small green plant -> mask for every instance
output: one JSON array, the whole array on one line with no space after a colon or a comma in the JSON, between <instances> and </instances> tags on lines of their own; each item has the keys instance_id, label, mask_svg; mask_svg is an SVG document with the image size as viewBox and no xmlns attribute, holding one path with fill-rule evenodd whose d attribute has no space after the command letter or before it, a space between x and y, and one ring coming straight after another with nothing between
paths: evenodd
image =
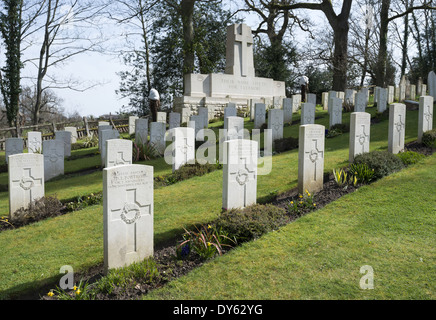
<instances>
[{"instance_id":1,"label":"small green plant","mask_svg":"<svg viewBox=\"0 0 436 320\"><path fill-rule=\"evenodd\" d=\"M374 169L370 169L365 163L361 163L357 164L354 163L350 165L349 173L353 178L353 183L356 187L357 183L365 184L368 184L373 180L375 172Z\"/></svg>"},{"instance_id":2,"label":"small green plant","mask_svg":"<svg viewBox=\"0 0 436 320\"><path fill-rule=\"evenodd\" d=\"M405 152L404 152L397 154L397 157L399 157L403 163L403 164L407 166L417 163L426 157L422 154L415 152L411 151L407 151Z\"/></svg>"},{"instance_id":3,"label":"small green plant","mask_svg":"<svg viewBox=\"0 0 436 320\"><path fill-rule=\"evenodd\" d=\"M422 138L422 144L430 148L436 148L436 129L432 129L434 130L424 132Z\"/></svg>"},{"instance_id":4,"label":"small green plant","mask_svg":"<svg viewBox=\"0 0 436 320\"><path fill-rule=\"evenodd\" d=\"M90 148L98 146L98 140L99 142L97 135L92 135L94 136L89 136L84 139L83 144L83 148Z\"/></svg>"},{"instance_id":5,"label":"small green plant","mask_svg":"<svg viewBox=\"0 0 436 320\"><path fill-rule=\"evenodd\" d=\"M133 148L132 152L133 156L133 162L135 162L145 160L150 160L156 158L160 156L159 153L153 144L148 141L147 142L143 144L139 144L133 143Z\"/></svg>"},{"instance_id":6,"label":"small green plant","mask_svg":"<svg viewBox=\"0 0 436 320\"><path fill-rule=\"evenodd\" d=\"M57 287L57 289L49 292L48 295L50 297L57 296L55 297L59 300L92 300L95 298L95 294L93 292L90 288L90 286L88 282L84 282L84 284L81 280L78 286L74 286L73 289L69 290L68 291L61 288Z\"/></svg>"},{"instance_id":7,"label":"small green plant","mask_svg":"<svg viewBox=\"0 0 436 320\"><path fill-rule=\"evenodd\" d=\"M83 209L89 206L98 205L102 204L102 193L100 192L95 194L91 193L90 195L78 197L74 200L72 201L68 201L65 205L65 206L68 211L75 211Z\"/></svg>"},{"instance_id":8,"label":"small green plant","mask_svg":"<svg viewBox=\"0 0 436 320\"><path fill-rule=\"evenodd\" d=\"M213 227L210 225L203 225L200 227L195 227L195 230L188 231L186 228L183 237L183 241L177 246L177 253L178 257L183 257L186 255L186 251L191 252L195 252L203 260L207 260L214 257L216 254L223 255L223 246L231 247L230 242L235 242L229 237L227 232L225 232L220 228Z\"/></svg>"},{"instance_id":9,"label":"small green plant","mask_svg":"<svg viewBox=\"0 0 436 320\"><path fill-rule=\"evenodd\" d=\"M348 176L347 172L343 169L333 169L333 173L335 181L336 182L338 186L342 187L348 183Z\"/></svg>"},{"instance_id":10,"label":"small green plant","mask_svg":"<svg viewBox=\"0 0 436 320\"><path fill-rule=\"evenodd\" d=\"M362 154L355 156L354 164L366 164L370 170L374 170L374 174L373 178L376 180L393 173L401 170L405 167L403 163L400 158L393 154L386 151L373 151L371 152Z\"/></svg>"},{"instance_id":11,"label":"small green plant","mask_svg":"<svg viewBox=\"0 0 436 320\"><path fill-rule=\"evenodd\" d=\"M314 210L317 208L317 204L314 201L314 196L308 191L306 189L304 195L299 194L298 199L288 202L288 209L291 214L297 216Z\"/></svg>"}]
</instances>

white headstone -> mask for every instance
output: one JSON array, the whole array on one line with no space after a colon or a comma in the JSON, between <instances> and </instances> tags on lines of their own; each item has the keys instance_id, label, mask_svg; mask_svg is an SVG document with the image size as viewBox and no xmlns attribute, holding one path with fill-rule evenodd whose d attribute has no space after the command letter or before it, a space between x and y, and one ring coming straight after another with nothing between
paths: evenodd
<instances>
[{"instance_id":1,"label":"white headstone","mask_svg":"<svg viewBox=\"0 0 436 320\"><path fill-rule=\"evenodd\" d=\"M108 154L107 151L107 143L105 143L109 140L115 139L119 139L120 135L118 131L119 130L114 130L110 129L112 130L105 130L101 131L102 148L101 153L101 163L102 167L104 167L106 163L107 160L106 159Z\"/></svg>"},{"instance_id":2,"label":"white headstone","mask_svg":"<svg viewBox=\"0 0 436 320\"><path fill-rule=\"evenodd\" d=\"M433 112L434 100L432 96L421 96L420 99L419 109L418 132L418 142L421 143L423 134L427 131L431 131L433 128Z\"/></svg>"},{"instance_id":3,"label":"white headstone","mask_svg":"<svg viewBox=\"0 0 436 320\"><path fill-rule=\"evenodd\" d=\"M188 123L190 120L191 112L190 108L182 108L181 113L181 120L182 124L184 123L188 124Z\"/></svg>"},{"instance_id":4,"label":"white headstone","mask_svg":"<svg viewBox=\"0 0 436 320\"><path fill-rule=\"evenodd\" d=\"M405 100L406 98L406 81L404 75L403 78L401 80L399 88L399 96L400 94L399 101L401 102Z\"/></svg>"},{"instance_id":5,"label":"white headstone","mask_svg":"<svg viewBox=\"0 0 436 320\"><path fill-rule=\"evenodd\" d=\"M276 140L283 139L284 118L284 114L283 110L279 109L270 109L268 113L268 129L272 129L272 136L273 142Z\"/></svg>"},{"instance_id":6,"label":"white headstone","mask_svg":"<svg viewBox=\"0 0 436 320\"><path fill-rule=\"evenodd\" d=\"M298 190L300 194L304 194L306 190L311 193L315 193L323 189L323 183L325 150L325 126L313 124L311 125L306 125L300 126L299 133L299 152L298 175Z\"/></svg>"},{"instance_id":7,"label":"white headstone","mask_svg":"<svg viewBox=\"0 0 436 320\"><path fill-rule=\"evenodd\" d=\"M153 236L154 194L153 167L141 165L126 165L107 168L103 170L103 217L104 235L103 239L104 247L104 272L107 274L110 269L118 268L127 266L135 262L139 262L149 257L153 256L154 250Z\"/></svg>"},{"instance_id":8,"label":"white headstone","mask_svg":"<svg viewBox=\"0 0 436 320\"><path fill-rule=\"evenodd\" d=\"M422 86L422 94L420 95L427 95L427 86L428 85L424 84Z\"/></svg>"},{"instance_id":9,"label":"white headstone","mask_svg":"<svg viewBox=\"0 0 436 320\"><path fill-rule=\"evenodd\" d=\"M356 92L355 100L354 111L357 112L366 112L367 102L366 96L364 92L358 92L357 94Z\"/></svg>"},{"instance_id":10,"label":"white headstone","mask_svg":"<svg viewBox=\"0 0 436 320\"><path fill-rule=\"evenodd\" d=\"M404 150L405 135L406 113L406 104L395 103L390 105L389 112L389 124L388 147L388 152L396 154Z\"/></svg>"},{"instance_id":11,"label":"white headstone","mask_svg":"<svg viewBox=\"0 0 436 320\"><path fill-rule=\"evenodd\" d=\"M280 97L277 96L273 97L273 108L276 109L282 109L283 107L283 97Z\"/></svg>"},{"instance_id":12,"label":"white headstone","mask_svg":"<svg viewBox=\"0 0 436 320\"><path fill-rule=\"evenodd\" d=\"M316 106L317 103L316 102L317 98L316 100L316 94L310 93L308 94L307 95L307 103L310 103Z\"/></svg>"},{"instance_id":13,"label":"white headstone","mask_svg":"<svg viewBox=\"0 0 436 320\"><path fill-rule=\"evenodd\" d=\"M157 112L157 122L166 123L167 121L167 113L165 112Z\"/></svg>"},{"instance_id":14,"label":"white headstone","mask_svg":"<svg viewBox=\"0 0 436 320\"><path fill-rule=\"evenodd\" d=\"M99 123L98 130L98 137L99 141L98 141L99 143L98 145L99 147L100 152L102 148L101 137L101 132L104 130L112 130L112 126L108 124L109 125L102 125L104 124L100 125Z\"/></svg>"},{"instance_id":15,"label":"white headstone","mask_svg":"<svg viewBox=\"0 0 436 320\"><path fill-rule=\"evenodd\" d=\"M136 145L143 145L147 143L148 141L148 119L136 119L135 122L135 141Z\"/></svg>"},{"instance_id":16,"label":"white headstone","mask_svg":"<svg viewBox=\"0 0 436 320\"><path fill-rule=\"evenodd\" d=\"M208 112L208 121L215 119L215 106L207 106Z\"/></svg>"},{"instance_id":17,"label":"white headstone","mask_svg":"<svg viewBox=\"0 0 436 320\"><path fill-rule=\"evenodd\" d=\"M64 174L64 145L63 141L54 139L56 140L48 140L43 142L44 169L44 178L46 182L56 177Z\"/></svg>"},{"instance_id":18,"label":"white headstone","mask_svg":"<svg viewBox=\"0 0 436 320\"><path fill-rule=\"evenodd\" d=\"M295 94L297 95L293 95L292 98L293 112L295 112L299 110L301 103L302 99L301 94Z\"/></svg>"},{"instance_id":19,"label":"white headstone","mask_svg":"<svg viewBox=\"0 0 436 320\"><path fill-rule=\"evenodd\" d=\"M237 139L244 139L244 119L241 117L234 116L232 117L228 117L224 119L224 130L220 136L219 151L219 160L222 164L225 158L226 159L225 149L223 144L225 141Z\"/></svg>"},{"instance_id":20,"label":"white headstone","mask_svg":"<svg viewBox=\"0 0 436 320\"><path fill-rule=\"evenodd\" d=\"M428 80L427 84L429 92L429 95L432 96L436 101L436 73L433 71L431 71L428 76ZM423 89L423 95L425 95L427 90L427 88L425 88L425 92Z\"/></svg>"},{"instance_id":21,"label":"white headstone","mask_svg":"<svg viewBox=\"0 0 436 320\"><path fill-rule=\"evenodd\" d=\"M292 99L288 98L284 98L283 101L284 123L292 123L292 117L293 113L292 106Z\"/></svg>"},{"instance_id":22,"label":"white headstone","mask_svg":"<svg viewBox=\"0 0 436 320\"><path fill-rule=\"evenodd\" d=\"M165 151L166 146L165 139L166 127L166 123L160 122L152 122L150 128L150 145L153 146L158 154L163 155Z\"/></svg>"},{"instance_id":23,"label":"white headstone","mask_svg":"<svg viewBox=\"0 0 436 320\"><path fill-rule=\"evenodd\" d=\"M323 110L328 110L329 93L327 92L323 92L322 95L322 102Z\"/></svg>"},{"instance_id":24,"label":"white headstone","mask_svg":"<svg viewBox=\"0 0 436 320\"><path fill-rule=\"evenodd\" d=\"M410 85L410 99L414 101L415 99L416 101L416 85Z\"/></svg>"},{"instance_id":25,"label":"white headstone","mask_svg":"<svg viewBox=\"0 0 436 320\"><path fill-rule=\"evenodd\" d=\"M349 105L354 105L355 103L355 99L356 91L352 89L346 89L345 92L345 103Z\"/></svg>"},{"instance_id":26,"label":"white headstone","mask_svg":"<svg viewBox=\"0 0 436 320\"><path fill-rule=\"evenodd\" d=\"M342 122L342 100L339 98L331 98L331 109L329 119L329 128L337 124L341 124Z\"/></svg>"},{"instance_id":27,"label":"white headstone","mask_svg":"<svg viewBox=\"0 0 436 320\"><path fill-rule=\"evenodd\" d=\"M394 102L395 94L395 87L393 86L389 86L388 89L388 103L389 105L393 103Z\"/></svg>"},{"instance_id":28,"label":"white headstone","mask_svg":"<svg viewBox=\"0 0 436 320\"><path fill-rule=\"evenodd\" d=\"M395 87L394 97L394 101L397 101L397 103L400 99L400 87Z\"/></svg>"},{"instance_id":29,"label":"white headstone","mask_svg":"<svg viewBox=\"0 0 436 320\"><path fill-rule=\"evenodd\" d=\"M196 131L195 132L196 141L204 141L204 135L203 118L202 116L194 115L196 116L191 116L188 125L188 127L192 128Z\"/></svg>"},{"instance_id":30,"label":"white headstone","mask_svg":"<svg viewBox=\"0 0 436 320\"><path fill-rule=\"evenodd\" d=\"M224 146L226 157L223 167L223 199L222 206L224 210L229 210L235 208L243 208L255 204L257 200L257 172L258 150L258 144L256 141L246 140L230 140L224 142Z\"/></svg>"},{"instance_id":31,"label":"white headstone","mask_svg":"<svg viewBox=\"0 0 436 320\"><path fill-rule=\"evenodd\" d=\"M28 154L29 153L42 153L42 136L41 132L28 132L27 139Z\"/></svg>"},{"instance_id":32,"label":"white headstone","mask_svg":"<svg viewBox=\"0 0 436 320\"><path fill-rule=\"evenodd\" d=\"M345 101L345 92L339 91L338 93L337 91L337 97L342 100L341 101L343 104Z\"/></svg>"},{"instance_id":33,"label":"white headstone","mask_svg":"<svg viewBox=\"0 0 436 320\"><path fill-rule=\"evenodd\" d=\"M256 104L255 105L255 114L254 125L254 129L260 129L262 125L266 122L266 108L265 104L262 104L258 103Z\"/></svg>"},{"instance_id":34,"label":"white headstone","mask_svg":"<svg viewBox=\"0 0 436 320\"><path fill-rule=\"evenodd\" d=\"M232 116L237 116L236 104L232 103L228 103L224 110L224 118Z\"/></svg>"},{"instance_id":35,"label":"white headstone","mask_svg":"<svg viewBox=\"0 0 436 320\"><path fill-rule=\"evenodd\" d=\"M169 128L170 130L181 126L181 115L180 113L172 112L169 115Z\"/></svg>"},{"instance_id":36,"label":"white headstone","mask_svg":"<svg viewBox=\"0 0 436 320\"><path fill-rule=\"evenodd\" d=\"M351 113L350 120L350 137L349 156L349 162L353 164L355 156L365 153L369 152L370 138L371 114L364 112L355 112Z\"/></svg>"},{"instance_id":37,"label":"white headstone","mask_svg":"<svg viewBox=\"0 0 436 320\"><path fill-rule=\"evenodd\" d=\"M44 197L44 156L41 154L17 154L9 156L8 170L9 184L9 209L10 217L13 218L16 211L22 208L27 208L32 202Z\"/></svg>"},{"instance_id":38,"label":"white headstone","mask_svg":"<svg viewBox=\"0 0 436 320\"><path fill-rule=\"evenodd\" d=\"M5 153L6 163L8 163L8 157L12 155L19 154L23 153L24 149L24 140L21 138L7 138L5 144Z\"/></svg>"},{"instance_id":39,"label":"white headstone","mask_svg":"<svg viewBox=\"0 0 436 320\"><path fill-rule=\"evenodd\" d=\"M250 99L249 104L250 102L250 120L253 121L254 121L255 117L255 104L258 103L262 103L264 102L260 99Z\"/></svg>"},{"instance_id":40,"label":"white headstone","mask_svg":"<svg viewBox=\"0 0 436 320\"><path fill-rule=\"evenodd\" d=\"M301 114L301 125L310 124L314 124L315 122L315 105L310 103L305 103L302 105Z\"/></svg>"},{"instance_id":41,"label":"white headstone","mask_svg":"<svg viewBox=\"0 0 436 320\"><path fill-rule=\"evenodd\" d=\"M208 127L209 120L208 119L208 109L205 107L198 107L198 115L202 117L203 121L203 128L207 129Z\"/></svg>"},{"instance_id":42,"label":"white headstone","mask_svg":"<svg viewBox=\"0 0 436 320\"><path fill-rule=\"evenodd\" d=\"M133 164L132 158L133 158L132 152L133 148L133 144L131 140L121 139L112 139L106 141L106 150L105 167L108 168L115 166Z\"/></svg>"},{"instance_id":43,"label":"white headstone","mask_svg":"<svg viewBox=\"0 0 436 320\"><path fill-rule=\"evenodd\" d=\"M387 108L388 94L387 89L383 88L378 88L377 95L378 93L377 104L377 110L379 113L383 113Z\"/></svg>"},{"instance_id":44,"label":"white headstone","mask_svg":"<svg viewBox=\"0 0 436 320\"><path fill-rule=\"evenodd\" d=\"M171 130L172 139L172 169L174 173L177 170L182 166L186 164L195 164L195 130L192 128L179 127Z\"/></svg>"},{"instance_id":45,"label":"white headstone","mask_svg":"<svg viewBox=\"0 0 436 320\"><path fill-rule=\"evenodd\" d=\"M70 157L71 155L71 132L63 131L59 131L55 132L55 139L62 141L63 141L64 145L64 156L66 157ZM100 135L99 137L99 142L100 140Z\"/></svg>"},{"instance_id":46,"label":"white headstone","mask_svg":"<svg viewBox=\"0 0 436 320\"><path fill-rule=\"evenodd\" d=\"M71 143L76 143L78 139L78 137L77 128L75 127L66 127L65 126L64 131L71 132Z\"/></svg>"},{"instance_id":47,"label":"white headstone","mask_svg":"<svg viewBox=\"0 0 436 320\"><path fill-rule=\"evenodd\" d=\"M131 135L135 133L136 132L135 128L136 124L136 120L140 118L136 116L129 116L129 135Z\"/></svg>"}]
</instances>

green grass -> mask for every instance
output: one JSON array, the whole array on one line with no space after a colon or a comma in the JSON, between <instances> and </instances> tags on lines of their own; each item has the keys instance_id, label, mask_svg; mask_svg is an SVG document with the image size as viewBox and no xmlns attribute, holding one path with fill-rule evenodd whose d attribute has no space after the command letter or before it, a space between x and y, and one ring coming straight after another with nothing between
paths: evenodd
<instances>
[{"instance_id":1,"label":"green grass","mask_svg":"<svg viewBox=\"0 0 436 320\"><path fill-rule=\"evenodd\" d=\"M91 266L103 263L103 247L102 206L94 206L62 217L50 219L16 230L12 230L0 233L0 298L28 290L35 290L43 284L50 283L59 278L59 269L64 265L71 265L76 272L85 270ZM196 223L205 223L216 218L221 210L222 171L215 171L205 176L197 177L155 190L154 206L155 212L155 244L165 242L180 234L185 226ZM297 186L298 149L273 156L273 166L271 175L258 177L258 198L264 197L274 190L282 192ZM102 173L99 171L85 176L75 176L46 183L46 195L57 194L60 200L102 191ZM326 141L325 171L330 173L333 169L346 165L348 157L348 133ZM387 149L387 121L374 125L371 129L371 150ZM407 113L406 142L417 139L417 111L412 111ZM171 172L171 166L167 165L162 158L141 163L155 166L155 175L164 175ZM0 195L0 211L3 216L8 214L8 193L3 191ZM285 136L298 137L298 124L285 128ZM322 116L315 122L328 126L328 118L325 111L317 110L317 116ZM348 122L349 114L344 114L344 122ZM368 112L375 112L375 108L369 108ZM75 161L86 162L89 158ZM219 127L220 123L214 123L215 128ZM300 117L295 113L294 120ZM247 128L253 124L247 122ZM245 266L240 266L243 271Z\"/></svg>"},{"instance_id":2,"label":"green grass","mask_svg":"<svg viewBox=\"0 0 436 320\"><path fill-rule=\"evenodd\" d=\"M436 167L436 154L422 163L411 167L346 196L331 204L253 242L247 243L225 255L217 258L161 289L156 290L144 297L148 299L186 300L190 299L259 300L282 299L323 299L436 299L435 251L436 243L435 233L436 227L436 177L433 173ZM370 265L374 270L374 290L362 290L359 285L361 277L360 267Z\"/></svg>"}]
</instances>

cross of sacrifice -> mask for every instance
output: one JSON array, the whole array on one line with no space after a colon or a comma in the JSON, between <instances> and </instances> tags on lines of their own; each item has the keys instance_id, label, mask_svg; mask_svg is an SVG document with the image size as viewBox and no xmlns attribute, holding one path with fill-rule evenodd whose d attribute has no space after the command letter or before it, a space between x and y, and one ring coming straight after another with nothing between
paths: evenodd
<instances>
[{"instance_id":1,"label":"cross of sacrifice","mask_svg":"<svg viewBox=\"0 0 436 320\"><path fill-rule=\"evenodd\" d=\"M251 30L248 26L248 28L243 25L241 25L241 32L240 34L236 28L236 34L234 34L235 39L234 37L235 42L237 42L241 43L241 76L248 76L248 72L246 63L243 63L242 59L244 59L244 57L248 56L248 48L252 46L254 41L253 42L253 37L251 31Z\"/></svg>"},{"instance_id":2,"label":"cross of sacrifice","mask_svg":"<svg viewBox=\"0 0 436 320\"><path fill-rule=\"evenodd\" d=\"M313 147L311 151L305 152L308 157L308 158L314 165L314 176L313 180L316 181L317 181L317 165L319 158L323 158L324 154L324 152L318 150L318 141L317 139L313 139L312 142Z\"/></svg>"}]
</instances>

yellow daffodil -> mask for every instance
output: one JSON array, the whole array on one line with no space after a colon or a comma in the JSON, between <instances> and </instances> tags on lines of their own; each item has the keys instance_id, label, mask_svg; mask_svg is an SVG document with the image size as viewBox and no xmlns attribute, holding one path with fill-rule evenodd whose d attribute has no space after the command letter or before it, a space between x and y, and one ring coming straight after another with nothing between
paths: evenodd
<instances>
[{"instance_id":1,"label":"yellow daffodil","mask_svg":"<svg viewBox=\"0 0 436 320\"><path fill-rule=\"evenodd\" d=\"M210 247L211 245L211 243L209 242L207 242L207 246Z\"/></svg>"},{"instance_id":2,"label":"yellow daffodil","mask_svg":"<svg viewBox=\"0 0 436 320\"><path fill-rule=\"evenodd\" d=\"M79 288L76 286L74 286L73 289L75 291Z\"/></svg>"},{"instance_id":3,"label":"yellow daffodil","mask_svg":"<svg viewBox=\"0 0 436 320\"><path fill-rule=\"evenodd\" d=\"M77 293L75 294L80 295L81 291L80 289L75 292Z\"/></svg>"},{"instance_id":4,"label":"yellow daffodil","mask_svg":"<svg viewBox=\"0 0 436 320\"><path fill-rule=\"evenodd\" d=\"M54 296L54 294L51 290L47 295L50 297Z\"/></svg>"},{"instance_id":5,"label":"yellow daffodil","mask_svg":"<svg viewBox=\"0 0 436 320\"><path fill-rule=\"evenodd\" d=\"M208 227L208 229L211 229L212 228L209 224Z\"/></svg>"}]
</instances>

